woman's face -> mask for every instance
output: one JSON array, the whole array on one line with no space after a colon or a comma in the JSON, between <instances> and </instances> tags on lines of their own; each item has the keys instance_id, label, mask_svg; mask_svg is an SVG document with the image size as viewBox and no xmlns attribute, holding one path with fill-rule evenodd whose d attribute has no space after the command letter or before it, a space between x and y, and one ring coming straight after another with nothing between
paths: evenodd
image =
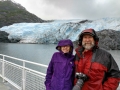
<instances>
[{"instance_id":1,"label":"woman's face","mask_svg":"<svg viewBox=\"0 0 120 90\"><path fill-rule=\"evenodd\" d=\"M65 53L69 53L70 49L70 45L65 45L67 46L62 46L61 49L62 52Z\"/></svg>"}]
</instances>

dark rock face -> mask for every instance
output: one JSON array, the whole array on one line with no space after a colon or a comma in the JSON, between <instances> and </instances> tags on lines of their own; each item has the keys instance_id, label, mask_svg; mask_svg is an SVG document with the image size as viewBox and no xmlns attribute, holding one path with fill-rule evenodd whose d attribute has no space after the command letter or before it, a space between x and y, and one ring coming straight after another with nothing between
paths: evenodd
<instances>
[{"instance_id":1,"label":"dark rock face","mask_svg":"<svg viewBox=\"0 0 120 90\"><path fill-rule=\"evenodd\" d=\"M118 31L106 29L107 30L98 31L97 34L99 38L99 47L101 47L105 49L110 50L110 49L113 50L120 50L120 31Z\"/></svg>"},{"instance_id":2,"label":"dark rock face","mask_svg":"<svg viewBox=\"0 0 120 90\"><path fill-rule=\"evenodd\" d=\"M0 42L7 43L11 42L10 41L8 38L8 36L9 34L4 31L0 31Z\"/></svg>"},{"instance_id":3,"label":"dark rock face","mask_svg":"<svg viewBox=\"0 0 120 90\"><path fill-rule=\"evenodd\" d=\"M8 37L9 34L8 33L4 31L0 31L0 42L5 43L17 43L21 40L19 39L13 39L9 40Z\"/></svg>"}]
</instances>

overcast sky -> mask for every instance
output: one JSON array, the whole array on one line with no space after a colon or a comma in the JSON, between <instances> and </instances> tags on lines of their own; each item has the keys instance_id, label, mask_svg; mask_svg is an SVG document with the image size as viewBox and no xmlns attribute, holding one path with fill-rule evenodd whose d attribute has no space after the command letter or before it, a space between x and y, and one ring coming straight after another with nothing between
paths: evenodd
<instances>
[{"instance_id":1,"label":"overcast sky","mask_svg":"<svg viewBox=\"0 0 120 90\"><path fill-rule=\"evenodd\" d=\"M120 17L120 0L13 0L16 2L20 4L24 7L26 8L26 10L34 14L40 18L46 20L57 19L61 20L62 19L90 19L90 20L94 19L98 19L106 17Z\"/></svg>"}]
</instances>

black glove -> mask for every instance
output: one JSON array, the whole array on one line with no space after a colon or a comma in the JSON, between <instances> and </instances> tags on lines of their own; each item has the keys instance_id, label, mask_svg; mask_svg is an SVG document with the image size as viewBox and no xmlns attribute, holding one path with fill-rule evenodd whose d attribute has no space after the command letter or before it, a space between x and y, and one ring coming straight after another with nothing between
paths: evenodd
<instances>
[{"instance_id":1,"label":"black glove","mask_svg":"<svg viewBox=\"0 0 120 90\"><path fill-rule=\"evenodd\" d=\"M84 82L83 81L82 79L78 79L76 84L73 88L72 90L81 90L81 86L82 87Z\"/></svg>"}]
</instances>

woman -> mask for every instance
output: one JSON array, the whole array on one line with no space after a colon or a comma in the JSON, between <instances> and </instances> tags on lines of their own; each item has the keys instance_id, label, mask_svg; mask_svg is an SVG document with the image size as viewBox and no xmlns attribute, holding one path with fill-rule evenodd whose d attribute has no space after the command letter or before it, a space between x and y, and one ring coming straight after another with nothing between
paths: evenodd
<instances>
[{"instance_id":1,"label":"woman","mask_svg":"<svg viewBox=\"0 0 120 90\"><path fill-rule=\"evenodd\" d=\"M68 40L60 40L57 47L55 48L60 52L55 52L53 55L48 67L47 71L45 84L46 88L46 90L72 90L74 77L74 63L73 48L73 44L71 40L67 39Z\"/></svg>"}]
</instances>

